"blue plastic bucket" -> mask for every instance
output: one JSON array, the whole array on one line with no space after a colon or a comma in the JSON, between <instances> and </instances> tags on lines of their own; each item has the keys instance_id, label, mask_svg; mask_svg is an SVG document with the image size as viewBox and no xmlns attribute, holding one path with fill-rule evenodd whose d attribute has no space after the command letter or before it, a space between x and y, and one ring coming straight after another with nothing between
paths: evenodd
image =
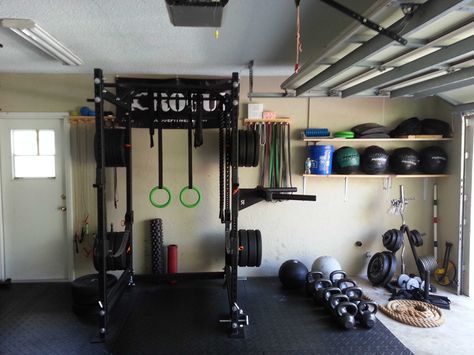
<instances>
[{"instance_id":1,"label":"blue plastic bucket","mask_svg":"<svg viewBox=\"0 0 474 355\"><path fill-rule=\"evenodd\" d=\"M332 166L332 158L334 150L334 145L313 145L309 147L309 153L311 161L311 174L326 175L331 174Z\"/></svg>"}]
</instances>

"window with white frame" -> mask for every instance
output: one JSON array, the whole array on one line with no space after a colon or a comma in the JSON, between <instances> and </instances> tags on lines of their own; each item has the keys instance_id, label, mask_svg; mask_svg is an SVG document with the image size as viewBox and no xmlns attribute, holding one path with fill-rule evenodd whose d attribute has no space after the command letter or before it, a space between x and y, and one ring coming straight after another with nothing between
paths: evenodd
<instances>
[{"instance_id":1,"label":"window with white frame","mask_svg":"<svg viewBox=\"0 0 474 355\"><path fill-rule=\"evenodd\" d=\"M28 129L16 129L11 131L12 160L13 168L13 179L24 178L56 178L55 159L55 134L54 130Z\"/></svg>"}]
</instances>

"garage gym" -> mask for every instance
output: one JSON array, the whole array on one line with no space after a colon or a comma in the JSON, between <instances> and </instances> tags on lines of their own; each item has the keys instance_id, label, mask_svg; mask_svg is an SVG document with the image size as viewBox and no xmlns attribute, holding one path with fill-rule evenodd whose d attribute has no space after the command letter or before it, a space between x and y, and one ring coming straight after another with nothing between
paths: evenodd
<instances>
[{"instance_id":1,"label":"garage gym","mask_svg":"<svg viewBox=\"0 0 474 355\"><path fill-rule=\"evenodd\" d=\"M58 1L0 1L0 354L471 354L470 336L474 330L474 247L471 239L474 139L474 0L114 0Z\"/></svg>"}]
</instances>

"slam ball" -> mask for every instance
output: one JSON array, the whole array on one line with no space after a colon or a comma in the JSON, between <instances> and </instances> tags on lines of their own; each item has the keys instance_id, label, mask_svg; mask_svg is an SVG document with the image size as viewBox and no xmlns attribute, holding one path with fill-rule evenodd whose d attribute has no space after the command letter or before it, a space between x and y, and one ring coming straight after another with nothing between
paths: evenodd
<instances>
[{"instance_id":1,"label":"slam ball","mask_svg":"<svg viewBox=\"0 0 474 355\"><path fill-rule=\"evenodd\" d=\"M280 267L279 272L279 278L282 284L287 288L294 289L303 287L305 285L306 277L308 270L304 264L297 260L291 259L293 260L288 260L283 263Z\"/></svg>"},{"instance_id":2,"label":"slam ball","mask_svg":"<svg viewBox=\"0 0 474 355\"><path fill-rule=\"evenodd\" d=\"M334 271L339 270L343 269L342 268L340 264L337 260L337 259L331 256L320 256L313 262L311 270L313 272L318 271L323 273L323 278L328 279L329 279L330 274Z\"/></svg>"},{"instance_id":3,"label":"slam ball","mask_svg":"<svg viewBox=\"0 0 474 355\"><path fill-rule=\"evenodd\" d=\"M387 152L382 148L378 146L370 146L366 148L361 156L361 170L367 174L380 174L385 172L388 166L388 159L389 157Z\"/></svg>"}]
</instances>

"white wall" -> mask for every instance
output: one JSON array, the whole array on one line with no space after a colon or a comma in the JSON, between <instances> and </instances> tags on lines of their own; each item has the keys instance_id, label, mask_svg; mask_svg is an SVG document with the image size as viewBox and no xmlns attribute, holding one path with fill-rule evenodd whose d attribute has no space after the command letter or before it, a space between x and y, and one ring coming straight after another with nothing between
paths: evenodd
<instances>
[{"instance_id":1,"label":"white wall","mask_svg":"<svg viewBox=\"0 0 474 355\"><path fill-rule=\"evenodd\" d=\"M380 235L386 230L400 226L400 217L386 214L391 199L398 197L398 184L405 184L406 196L416 198L408 205L407 222L412 227L428 234L421 255L433 253L429 241L432 234L431 220L432 212L432 180L415 179L393 180L391 189L383 190L383 179L349 179L348 201L344 201L344 179L313 179L308 182L308 193L317 194L317 203L292 201L277 203L263 202L240 212L239 228L262 230L264 247L262 268L241 269L244 275L275 275L281 263L288 258L298 258L310 267L313 260L320 255L334 255L350 274L364 274L368 259L363 255L368 251L374 253L383 249ZM133 133L135 236L135 268L138 273L150 272L150 241L148 235L148 219L158 217L163 218L165 242L179 244L179 271L221 270L223 263L223 227L218 220L218 131L205 131L203 146L194 151L194 171L195 183L203 191L203 201L197 209L186 209L176 200L166 209L157 209L150 205L147 194L157 181L157 148L149 149L148 130L135 129ZM254 101L264 103L266 109L275 111L281 116L290 116L292 120L292 158L293 182L301 193L303 164L306 157L306 144L298 139L301 129L308 127L327 127L333 131L350 128L358 123L376 122L393 127L400 121L411 116L438 118L448 118L449 106L434 98L420 100L371 98L364 99L313 98L309 99L270 99ZM6 75L0 74L0 108L5 111L68 111L85 104L85 98L93 96L91 75ZM164 182L176 195L187 182L186 131L169 130L164 132ZM111 170L108 174L109 221L118 226L123 218L124 204L124 174L119 168L119 188L120 210L112 210ZM442 190L440 198L446 209L440 208L440 213L446 233L453 231L453 221L444 223L444 214L457 212L455 201ZM283 78L255 78L255 91L277 91ZM240 172L241 187L254 187L257 183L258 169L242 168ZM241 90L241 118L246 115L247 79L242 77ZM90 260L81 257L76 260L76 270L82 274L89 270ZM384 143L387 150L400 145ZM407 250L406 259L412 264L411 252ZM428 144L410 143L416 149ZM354 242L363 241L363 247L356 247ZM449 184L454 182L456 178L448 178ZM449 147L455 143L442 143Z\"/></svg>"}]
</instances>

